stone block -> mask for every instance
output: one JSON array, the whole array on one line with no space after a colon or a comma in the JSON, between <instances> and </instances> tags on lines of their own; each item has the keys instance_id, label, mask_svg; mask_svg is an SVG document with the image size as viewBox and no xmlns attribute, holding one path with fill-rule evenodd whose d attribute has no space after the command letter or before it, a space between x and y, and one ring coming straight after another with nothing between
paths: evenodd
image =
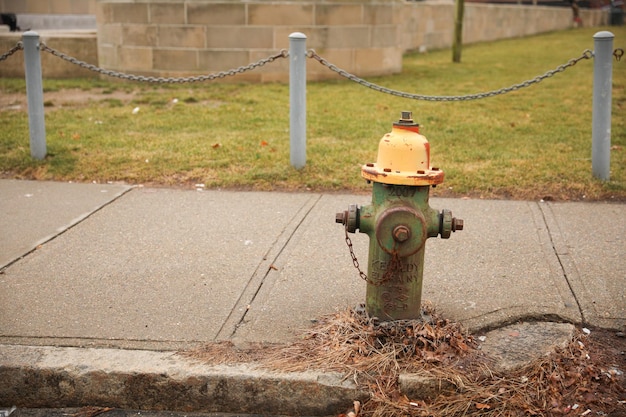
<instances>
[{"instance_id":1,"label":"stone block","mask_svg":"<svg viewBox=\"0 0 626 417\"><path fill-rule=\"evenodd\" d=\"M334 25L358 25L363 24L363 6L360 4L315 4L315 24L323 26Z\"/></svg>"},{"instance_id":2,"label":"stone block","mask_svg":"<svg viewBox=\"0 0 626 417\"><path fill-rule=\"evenodd\" d=\"M97 42L95 34L87 34L82 36L69 37L49 35L51 36L42 36L41 40L51 47L64 51L71 51L71 55L78 60L91 64L98 65L97 46ZM99 76L95 72L82 68L77 65L68 62L50 54L42 54L42 76L44 79L49 78L61 78L80 77L91 78Z\"/></svg>"},{"instance_id":3,"label":"stone block","mask_svg":"<svg viewBox=\"0 0 626 417\"><path fill-rule=\"evenodd\" d=\"M399 46L400 42L398 34L399 30L396 25L388 25L384 26L372 26L372 47L379 48L390 47L394 47Z\"/></svg>"},{"instance_id":4,"label":"stone block","mask_svg":"<svg viewBox=\"0 0 626 417\"><path fill-rule=\"evenodd\" d=\"M246 4L220 3L189 3L187 6L187 24L221 25L242 25L246 24Z\"/></svg>"},{"instance_id":5,"label":"stone block","mask_svg":"<svg viewBox=\"0 0 626 417\"><path fill-rule=\"evenodd\" d=\"M99 66L106 68L111 68L115 69L119 68L119 63L117 50L117 46L108 45L104 45L100 44L98 47L98 54Z\"/></svg>"},{"instance_id":6,"label":"stone block","mask_svg":"<svg viewBox=\"0 0 626 417\"><path fill-rule=\"evenodd\" d=\"M277 49L289 49L289 36L291 33L298 32L304 33L307 37L306 42L308 48L314 47L312 42L314 42L320 37L317 35L318 31L315 26L277 26L273 28L273 34L274 42L273 47Z\"/></svg>"},{"instance_id":7,"label":"stone block","mask_svg":"<svg viewBox=\"0 0 626 417\"><path fill-rule=\"evenodd\" d=\"M196 71L199 69L198 64L198 51L194 50L164 49L154 49L152 52L152 61L153 63L152 68L157 71L169 70L176 71Z\"/></svg>"},{"instance_id":8,"label":"stone block","mask_svg":"<svg viewBox=\"0 0 626 417\"><path fill-rule=\"evenodd\" d=\"M261 67L256 68L253 72L257 73L256 72L264 74L266 76L271 73L287 74L287 79L288 81L289 67L289 57L283 58L276 58L273 62L268 63ZM256 62L263 59L276 54L279 51L273 50L257 50L255 51L251 51L249 57L249 63Z\"/></svg>"},{"instance_id":9,"label":"stone block","mask_svg":"<svg viewBox=\"0 0 626 417\"><path fill-rule=\"evenodd\" d=\"M204 72L210 72L223 71L235 68L249 64L251 62L250 55L247 51L214 51L208 50L208 51L199 51L199 69Z\"/></svg>"},{"instance_id":10,"label":"stone block","mask_svg":"<svg viewBox=\"0 0 626 417\"><path fill-rule=\"evenodd\" d=\"M23 51L17 51L17 52L0 63L0 77L15 77L24 78L24 62ZM2 33L0 37L0 50L3 53L14 47L21 40L21 36L14 32L14 33L9 32L7 33Z\"/></svg>"},{"instance_id":11,"label":"stone block","mask_svg":"<svg viewBox=\"0 0 626 417\"><path fill-rule=\"evenodd\" d=\"M508 372L529 364L553 352L557 347L564 348L573 340L575 326L568 323L536 322L534 323L519 323L491 331L485 334L485 339L482 343L481 348L483 352L494 360L494 370L501 372Z\"/></svg>"},{"instance_id":12,"label":"stone block","mask_svg":"<svg viewBox=\"0 0 626 417\"><path fill-rule=\"evenodd\" d=\"M130 25L126 24L121 27L121 42L116 43L126 46L153 46L157 45L157 27L152 25L140 24L132 24Z\"/></svg>"},{"instance_id":13,"label":"stone block","mask_svg":"<svg viewBox=\"0 0 626 417\"><path fill-rule=\"evenodd\" d=\"M182 24L186 23L185 18L185 11L183 3L151 3L149 6L149 19L150 23L167 24Z\"/></svg>"},{"instance_id":14,"label":"stone block","mask_svg":"<svg viewBox=\"0 0 626 417\"><path fill-rule=\"evenodd\" d=\"M315 51L330 63L346 71L351 72L355 71L355 50L351 49L320 49ZM309 72L330 75L335 73L314 59L309 59L307 63L307 75Z\"/></svg>"},{"instance_id":15,"label":"stone block","mask_svg":"<svg viewBox=\"0 0 626 417\"><path fill-rule=\"evenodd\" d=\"M22 0L2 0L0 3L0 11L8 13L27 13L29 12L26 1Z\"/></svg>"},{"instance_id":16,"label":"stone block","mask_svg":"<svg viewBox=\"0 0 626 417\"><path fill-rule=\"evenodd\" d=\"M202 26L167 26L158 26L158 40L157 45L161 47L190 48L205 48L205 28Z\"/></svg>"},{"instance_id":17,"label":"stone block","mask_svg":"<svg viewBox=\"0 0 626 417\"><path fill-rule=\"evenodd\" d=\"M41 13L62 14L73 14L71 0L57 0L49 3L41 0L40 3L43 4L48 3L48 11Z\"/></svg>"},{"instance_id":18,"label":"stone block","mask_svg":"<svg viewBox=\"0 0 626 417\"><path fill-rule=\"evenodd\" d=\"M153 61L153 49L148 47L122 47L118 49L118 66L124 70L134 71L150 69Z\"/></svg>"},{"instance_id":19,"label":"stone block","mask_svg":"<svg viewBox=\"0 0 626 417\"><path fill-rule=\"evenodd\" d=\"M107 45L118 45L122 44L123 40L122 33L122 25L118 24L105 24L98 27L98 33L101 40L100 44Z\"/></svg>"},{"instance_id":20,"label":"stone block","mask_svg":"<svg viewBox=\"0 0 626 417\"><path fill-rule=\"evenodd\" d=\"M292 26L303 25L314 25L314 6L311 4L283 4L279 3L277 4L248 4L248 25Z\"/></svg>"},{"instance_id":21,"label":"stone block","mask_svg":"<svg viewBox=\"0 0 626 417\"><path fill-rule=\"evenodd\" d=\"M270 27L231 26L222 26L218 27L207 27L206 34L206 48L257 49L266 49L273 48L274 42L274 30Z\"/></svg>"},{"instance_id":22,"label":"stone block","mask_svg":"<svg viewBox=\"0 0 626 417\"><path fill-rule=\"evenodd\" d=\"M29 13L41 14L45 14L49 13L49 5L48 1L44 0L45 1L38 0L40 1L34 0L27 0L26 5L26 12Z\"/></svg>"},{"instance_id":23,"label":"stone block","mask_svg":"<svg viewBox=\"0 0 626 417\"><path fill-rule=\"evenodd\" d=\"M359 76L378 75L385 75L402 72L402 56L403 50L399 47L395 48L377 48L359 49L355 51L355 61L354 59L355 74Z\"/></svg>"},{"instance_id":24,"label":"stone block","mask_svg":"<svg viewBox=\"0 0 626 417\"><path fill-rule=\"evenodd\" d=\"M327 28L327 33L328 47L333 48L367 48L371 46L370 31L371 26L344 26L334 27L332 26Z\"/></svg>"},{"instance_id":25,"label":"stone block","mask_svg":"<svg viewBox=\"0 0 626 417\"><path fill-rule=\"evenodd\" d=\"M363 6L363 23L371 25L382 25L397 24L401 22L399 11L405 8L401 7L395 7L391 4L367 4Z\"/></svg>"},{"instance_id":26,"label":"stone block","mask_svg":"<svg viewBox=\"0 0 626 417\"><path fill-rule=\"evenodd\" d=\"M119 4L115 3L111 3L107 5L110 7L113 21L117 23L149 23L148 14L148 3L133 3L129 4L121 3Z\"/></svg>"},{"instance_id":27,"label":"stone block","mask_svg":"<svg viewBox=\"0 0 626 417\"><path fill-rule=\"evenodd\" d=\"M96 18L99 26L110 24L121 24L114 21L113 9L111 4L105 3L98 3L96 9Z\"/></svg>"}]
</instances>

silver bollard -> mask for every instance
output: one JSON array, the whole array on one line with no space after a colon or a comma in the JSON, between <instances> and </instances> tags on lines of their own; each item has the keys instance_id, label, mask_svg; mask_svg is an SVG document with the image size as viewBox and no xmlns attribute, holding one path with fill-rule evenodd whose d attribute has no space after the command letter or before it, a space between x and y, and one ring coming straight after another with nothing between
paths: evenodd
<instances>
[{"instance_id":1,"label":"silver bollard","mask_svg":"<svg viewBox=\"0 0 626 417\"><path fill-rule=\"evenodd\" d=\"M42 75L39 45L39 34L33 31L26 31L23 36L25 71L29 124L30 143L31 157L38 159L44 159L47 153L43 98Z\"/></svg>"},{"instance_id":2,"label":"silver bollard","mask_svg":"<svg viewBox=\"0 0 626 417\"><path fill-rule=\"evenodd\" d=\"M306 163L306 41L307 37L303 33L297 32L289 34L290 47L289 51L290 61L290 80L289 84L290 94L290 162L293 167L297 169L303 168Z\"/></svg>"},{"instance_id":3,"label":"silver bollard","mask_svg":"<svg viewBox=\"0 0 626 417\"><path fill-rule=\"evenodd\" d=\"M606 31L601 31L594 34L594 61L592 115L592 172L594 177L606 181L610 180L610 158L611 136L612 86L613 33Z\"/></svg>"}]
</instances>

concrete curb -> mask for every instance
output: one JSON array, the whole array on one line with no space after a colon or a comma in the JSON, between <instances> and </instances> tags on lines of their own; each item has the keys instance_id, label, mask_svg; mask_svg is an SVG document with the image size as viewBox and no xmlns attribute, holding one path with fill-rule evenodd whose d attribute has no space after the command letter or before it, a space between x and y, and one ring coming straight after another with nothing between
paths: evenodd
<instances>
[{"instance_id":1,"label":"concrete curb","mask_svg":"<svg viewBox=\"0 0 626 417\"><path fill-rule=\"evenodd\" d=\"M356 400L363 402L371 396L365 389L359 388L354 380L340 373L308 371L304 372L280 372L264 369L250 363L233 365L207 365L172 352L118 349L0 345L0 398L3 403L31 408L57 408L99 406L129 409L281 415L318 416L337 415L345 412ZM555 346L565 346L573 337L574 325L563 323L538 322L517 324L486 333L481 348L493 361L494 369L504 372L524 365L552 351ZM401 374L398 381L401 392L413 400L426 400L434 398L443 392L452 393L456 388L453 383L423 374Z\"/></svg>"},{"instance_id":2,"label":"concrete curb","mask_svg":"<svg viewBox=\"0 0 626 417\"><path fill-rule=\"evenodd\" d=\"M364 401L370 396L357 388L355 382L337 373L298 372L288 373L268 372L250 364L229 366L210 366L194 362L172 352L109 349L44 347L0 345L0 397L4 403L29 408L58 408L94 405L129 409L162 410L284 415L337 415L350 407L355 400Z\"/></svg>"}]
</instances>

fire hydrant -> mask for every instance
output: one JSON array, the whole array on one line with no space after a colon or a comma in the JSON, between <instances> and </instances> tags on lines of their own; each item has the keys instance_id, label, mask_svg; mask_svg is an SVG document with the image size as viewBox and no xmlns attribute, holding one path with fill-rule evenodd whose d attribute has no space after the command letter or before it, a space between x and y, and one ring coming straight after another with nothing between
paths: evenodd
<instances>
[{"instance_id":1,"label":"fire hydrant","mask_svg":"<svg viewBox=\"0 0 626 417\"><path fill-rule=\"evenodd\" d=\"M429 206L429 188L443 182L444 172L430 165L430 145L426 138L419 133L419 125L413 121L411 112L402 112L402 118L393 124L392 130L380 140L376 162L362 166L361 176L373 184L372 204L365 206L350 205L347 211L337 213L335 222L344 224L353 262L367 283L365 307L368 314L382 321L422 318L421 301L425 243L427 238L440 236L445 239L449 238L452 232L463 229L463 220L452 217L451 210L436 211ZM367 276L361 271L356 257L353 252L348 232L355 233L357 229L370 237Z\"/></svg>"}]
</instances>

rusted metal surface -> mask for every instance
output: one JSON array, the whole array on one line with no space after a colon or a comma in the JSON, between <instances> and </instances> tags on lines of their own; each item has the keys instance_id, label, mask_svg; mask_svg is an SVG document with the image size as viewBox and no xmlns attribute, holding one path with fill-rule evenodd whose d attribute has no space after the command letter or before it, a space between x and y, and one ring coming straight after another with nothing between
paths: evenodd
<instances>
[{"instance_id":1,"label":"rusted metal surface","mask_svg":"<svg viewBox=\"0 0 626 417\"><path fill-rule=\"evenodd\" d=\"M394 124L392 132L385 135L380 141L377 162L364 165L360 174L367 180L373 182L372 204L361 207L352 204L347 211L337 213L336 222L345 225L346 239L353 262L361 277L367 282L366 299L366 308L369 315L384 321L421 318L421 300L425 243L429 237L449 238L452 232L463 229L463 221L453 217L449 210L435 211L428 204L430 186L443 182L444 174L438 167L430 167L430 147L425 137L419 134L419 125L413 122L410 112L403 112L401 120ZM367 275L361 270L348 234L357 230L368 235L370 239Z\"/></svg>"}]
</instances>

